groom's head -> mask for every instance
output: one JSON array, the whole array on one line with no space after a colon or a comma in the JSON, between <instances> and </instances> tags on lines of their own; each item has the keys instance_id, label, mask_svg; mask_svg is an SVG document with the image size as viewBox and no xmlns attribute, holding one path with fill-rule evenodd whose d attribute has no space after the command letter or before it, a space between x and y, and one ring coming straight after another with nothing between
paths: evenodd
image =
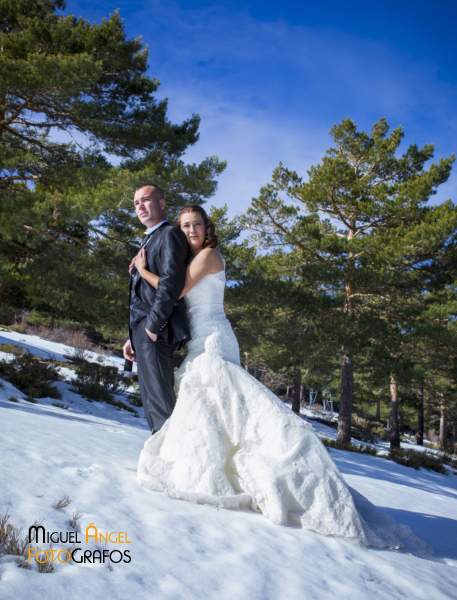
<instances>
[{"instance_id":1,"label":"groom's head","mask_svg":"<svg viewBox=\"0 0 457 600\"><path fill-rule=\"evenodd\" d=\"M134 207L137 215L142 224L147 228L151 227L166 219L166 205L164 195L161 189L157 186L153 184L144 184L136 189L134 196Z\"/></svg>"}]
</instances>

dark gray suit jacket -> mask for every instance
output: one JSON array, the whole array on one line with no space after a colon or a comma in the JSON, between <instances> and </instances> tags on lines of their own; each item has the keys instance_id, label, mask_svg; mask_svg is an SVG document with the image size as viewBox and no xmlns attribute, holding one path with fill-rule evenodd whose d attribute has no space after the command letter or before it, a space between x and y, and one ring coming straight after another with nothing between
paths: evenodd
<instances>
[{"instance_id":1,"label":"dark gray suit jacket","mask_svg":"<svg viewBox=\"0 0 457 600\"><path fill-rule=\"evenodd\" d=\"M179 298L184 287L189 251L187 240L184 234L179 228L172 226L168 223L164 223L153 232L149 238L146 246L147 266L148 270L160 277L158 291L139 275L135 266L132 270L130 280L130 307L129 334L133 347L132 330L134 326L145 319L144 324L145 328L161 337L175 349L181 349L191 338L183 300Z\"/></svg>"}]
</instances>

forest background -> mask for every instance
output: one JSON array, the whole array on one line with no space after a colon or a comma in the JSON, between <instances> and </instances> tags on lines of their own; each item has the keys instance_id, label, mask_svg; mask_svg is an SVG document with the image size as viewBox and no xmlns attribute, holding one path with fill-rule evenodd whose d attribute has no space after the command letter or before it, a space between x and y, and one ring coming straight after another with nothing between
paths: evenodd
<instances>
[{"instance_id":1,"label":"forest background","mask_svg":"<svg viewBox=\"0 0 457 600\"><path fill-rule=\"evenodd\" d=\"M203 97L209 75L201 76L198 96L185 76L180 78L179 103L172 115L182 113L186 92L204 107L202 127L195 108L174 124L169 107L148 64L148 50L139 34L129 36L119 13L101 3L105 18L92 22L58 0L1 0L0 167L0 284L1 320L6 324L63 326L70 329L82 328L106 347L118 350L126 337L128 308L128 264L139 246L142 232L132 208L133 190L141 183L153 181L165 190L170 221L187 202L204 203L215 196L218 182L225 183L218 204L211 209L227 264L226 310L239 339L245 367L278 394L289 395L295 411L313 389L332 396L339 410L338 443L348 444L355 412L375 424L388 421L391 446L398 447L403 430L413 428L420 443L425 432L437 430L442 447L450 448L457 440L456 301L455 290L457 209L442 193L452 192L452 151L435 160L433 143L406 142L400 125L391 130L380 109L395 119L408 113L407 123L425 123L412 99L421 80L422 114L440 112L449 137L456 123L447 103L455 96L454 73L445 60L445 42L436 51L438 86L429 86L432 69L415 71L399 107L378 105L378 114L364 128L345 115L336 123L331 106L316 107L316 120L326 120L331 137L322 136L318 127L303 141L284 152L284 136L301 122L281 121L290 127L282 138L280 128L268 129L268 152L278 164L251 195L241 188L244 179L232 171L227 185L224 149L248 162L244 148L252 130L240 137L237 145L220 145L219 136L203 125L209 99ZM201 62L192 26L207 44L209 31L201 25L204 6L194 7L186 26L181 7L173 18L181 37L174 50L179 58L195 50L194 61ZM163 4L154 5L154 54L165 89L170 56L160 56L159 41L165 39L170 18ZM364 93L385 94L391 82L382 82L382 61L377 60L375 74L364 70ZM261 28L262 35L281 53L286 20ZM231 40L223 38L200 68L213 72L231 71L220 59L221 48ZM264 53L263 85L283 87L275 71L275 57ZM209 123L227 126L233 117L240 127L249 123L222 109ZM256 17L245 11L237 29L242 41ZM251 109L267 117L260 85ZM205 133L205 147L215 142L208 158L198 154L200 130ZM216 34L223 14L212 5L208 14ZM311 81L318 76L309 55L302 66ZM252 159L249 178L263 154L248 144ZM305 32L319 52L326 44L315 35ZM448 151L447 139L437 132L429 136ZM290 107L280 93L275 97L284 114ZM336 115L352 108L346 94ZM244 59L234 44L232 66ZM315 155L311 164L309 146L316 140ZM400 89L398 65L392 76ZM297 45L301 34L297 23L294 41ZM350 93L357 93L353 75ZM317 70L326 64L322 54ZM134 16L137 23L146 7Z\"/></svg>"}]
</instances>

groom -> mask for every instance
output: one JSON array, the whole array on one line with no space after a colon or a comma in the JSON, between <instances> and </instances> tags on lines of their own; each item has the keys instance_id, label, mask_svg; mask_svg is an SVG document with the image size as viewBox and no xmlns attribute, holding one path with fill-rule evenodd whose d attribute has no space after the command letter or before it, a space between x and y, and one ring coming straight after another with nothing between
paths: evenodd
<instances>
[{"instance_id":1,"label":"groom","mask_svg":"<svg viewBox=\"0 0 457 600\"><path fill-rule=\"evenodd\" d=\"M143 246L146 251L147 269L160 277L159 285L157 290L141 277L135 265L131 270L130 283L130 304L129 337L123 348L124 357L129 360L136 360L141 397L147 420L153 434L159 430L172 413L176 402L174 388L173 350L179 349L191 339L183 301L179 299L185 283L186 264L189 252L186 237L179 228L171 226L166 219L165 200L162 190L158 186L151 184L146 184L137 188L134 195L134 207L139 220L147 228Z\"/></svg>"}]
</instances>

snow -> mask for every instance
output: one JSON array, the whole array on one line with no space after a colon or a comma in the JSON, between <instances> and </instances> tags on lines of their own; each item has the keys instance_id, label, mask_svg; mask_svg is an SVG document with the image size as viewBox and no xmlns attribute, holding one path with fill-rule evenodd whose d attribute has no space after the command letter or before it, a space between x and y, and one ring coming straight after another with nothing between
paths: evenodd
<instances>
[{"instance_id":1,"label":"snow","mask_svg":"<svg viewBox=\"0 0 457 600\"><path fill-rule=\"evenodd\" d=\"M0 598L92 599L112 598L179 599L306 600L389 598L447 599L455 597L457 557L457 479L452 472L447 476L423 470L417 471L382 458L330 449L332 456L349 485L398 522L407 525L435 550L433 559L420 558L419 549L409 549L409 553L368 549L341 539L330 538L299 529L275 526L259 514L241 511L228 511L172 499L139 487L135 476L138 457L149 432L142 409L136 408L141 418L104 403L89 402L70 390L70 382L57 382L66 410L55 406L55 399L41 399L33 405L7 381L0 391L0 419L1 477L0 514L9 511L11 523L26 533L30 525L41 518L47 532L70 532L69 520L77 509L83 514L77 526L82 549L103 550L106 544L85 543L85 529L93 522L100 532L127 532L129 544L107 543L107 549L130 550L131 562L108 563L54 564L54 573L46 574L19 568L13 556L0 557ZM50 351L60 360L69 351L63 345L12 332L1 332L0 343L21 343L43 357ZM319 436L334 437L334 429L312 422ZM66 507L56 511L56 502L67 494L73 501ZM122 370L122 359L107 356L105 364L115 364ZM71 378L72 369L61 369L61 373ZM14 394L19 402L8 400ZM54 544L58 550L66 544Z\"/></svg>"}]
</instances>

